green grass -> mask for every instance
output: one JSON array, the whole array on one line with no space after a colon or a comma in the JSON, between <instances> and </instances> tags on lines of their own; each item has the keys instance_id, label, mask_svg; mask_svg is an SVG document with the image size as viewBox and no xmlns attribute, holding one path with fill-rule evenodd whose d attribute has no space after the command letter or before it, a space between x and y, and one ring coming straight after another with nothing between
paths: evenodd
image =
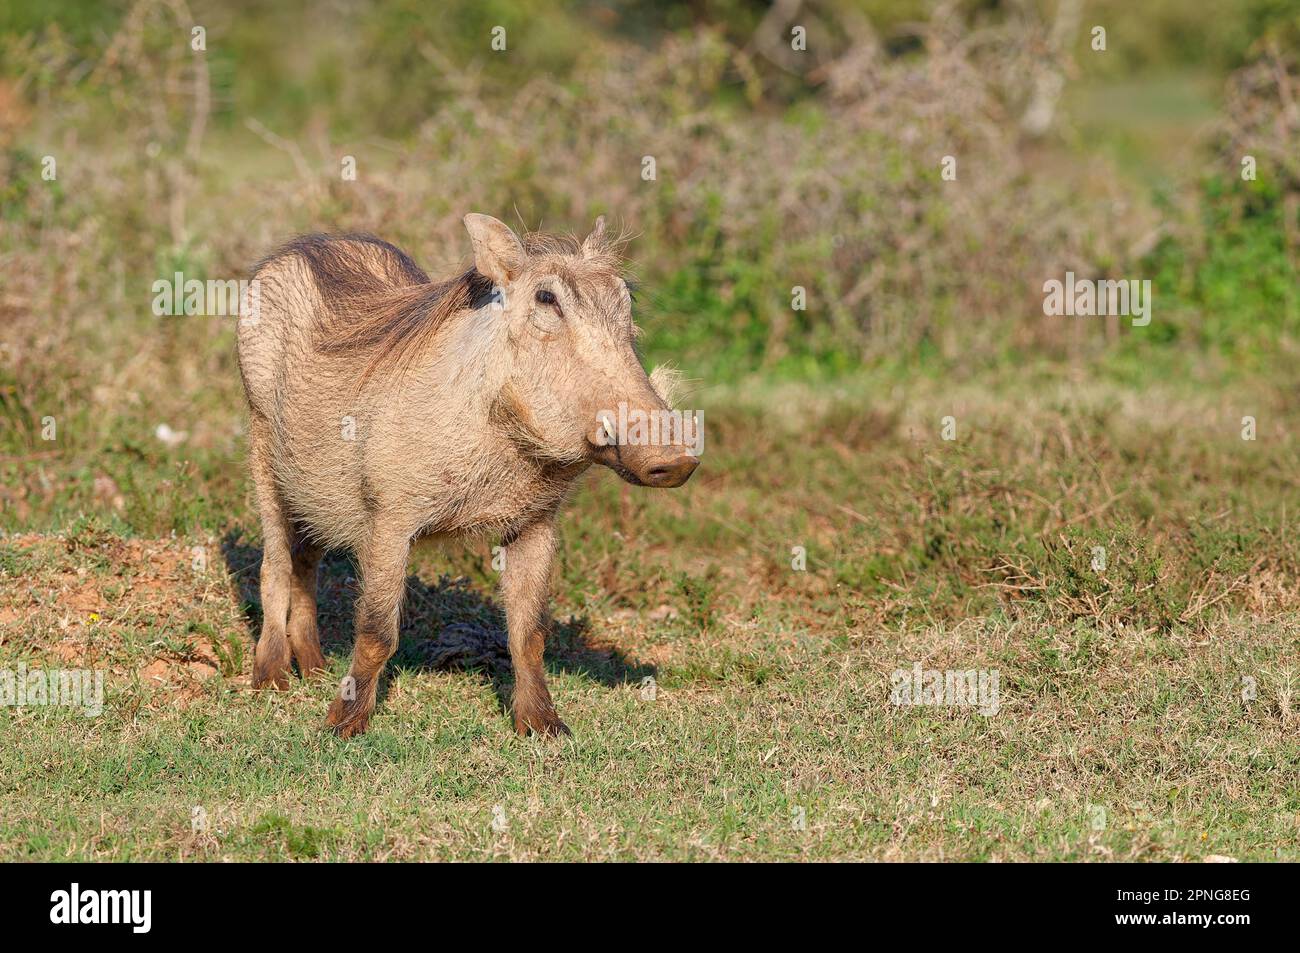
<instances>
[{"instance_id":1,"label":"green grass","mask_svg":"<svg viewBox=\"0 0 1300 953\"><path fill-rule=\"evenodd\" d=\"M510 689L488 551L421 552L413 564L401 642L369 734L345 743L323 730L324 708L348 662L352 567L341 555L326 561L321 618L332 675L275 695L248 688L256 619L256 524L247 510L229 512L224 536L125 539L99 516L70 522L60 535L15 536L0 546L0 667L93 667L106 671L106 710L96 719L66 708L0 708L0 859L887 859L1194 860L1211 853L1256 860L1296 859L1300 753L1292 698L1300 605L1285 524L1298 447L1268 426L1249 444L1190 390L1153 393L1160 415L1111 386L1032 391L914 389L905 400L863 402L879 381L843 382L838 395L788 384L702 394L710 428L704 468L681 492L625 489L604 472L589 479L566 516L556 576L558 626L547 651L553 695L575 737L559 743L516 738L504 710ZM1000 711L890 704L890 674L919 662L925 669L998 670ZM939 440L938 417L957 407L958 441ZM448 654L449 633L469 633L476 652ZM1262 420L1286 396L1256 390ZM791 547L806 547L807 571L791 569ZM1092 570L1092 545L1107 546L1106 570Z\"/></svg>"},{"instance_id":2,"label":"green grass","mask_svg":"<svg viewBox=\"0 0 1300 953\"><path fill-rule=\"evenodd\" d=\"M210 46L200 61L160 5L0 13L0 203L0 667L91 668L105 674L105 711L0 706L0 859L863 859L1062 860L1296 859L1300 846L1300 745L1295 707L1300 561L1294 543L1300 331L1294 132L1279 77L1294 85L1296 16L1289 0L1238 0L1223 30L1193 31L1182 4L1097 3L1112 46L1094 55L1080 31L1054 131L1030 142L1019 125L1028 74L1041 67L1055 5L973 5L917 32L926 4L874 0L866 6L884 47L869 63L846 56L846 7L818 6L815 69L798 74L754 52L762 5L737 0L636 11L600 4L555 16L506 0L431 13L410 0L386 0L327 23L290 5L237 21L198 9ZM515 738L507 713L512 681L488 548L416 555L400 640L368 735L343 743L323 729L325 707L348 663L356 571L343 553L325 561L320 614L330 675L277 694L251 691L260 531L244 465L245 428L230 319L153 316L151 285L158 276L233 277L292 232L373 230L442 275L467 260L461 216L472 209L556 230L585 228L601 212L629 228L645 354L696 377L708 435L703 468L678 492L633 491L602 471L585 480L563 520L547 661L556 705L575 735L557 744ZM1063 272L1153 281L1152 325L1043 317L1041 282ZM913 669L998 672L999 711L892 704L892 675ZM509 24L509 54L487 50L488 29ZM960 156L958 181L938 178L937 158ZM1237 174L1245 151L1260 159L1256 182ZM339 179L340 155L358 157L357 180ZM658 156L658 179L639 177L647 150ZM59 178L38 174L52 150Z\"/></svg>"}]
</instances>

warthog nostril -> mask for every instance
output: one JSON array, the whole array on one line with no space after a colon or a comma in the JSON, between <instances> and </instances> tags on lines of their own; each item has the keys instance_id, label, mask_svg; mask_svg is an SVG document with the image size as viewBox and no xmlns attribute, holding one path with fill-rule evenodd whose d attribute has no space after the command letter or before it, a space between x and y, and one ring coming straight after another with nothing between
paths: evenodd
<instances>
[{"instance_id":1,"label":"warthog nostril","mask_svg":"<svg viewBox=\"0 0 1300 953\"><path fill-rule=\"evenodd\" d=\"M643 478L644 482L651 486L658 487L674 487L683 485L698 465L698 459L688 454L684 454L675 459L655 465L647 469Z\"/></svg>"}]
</instances>

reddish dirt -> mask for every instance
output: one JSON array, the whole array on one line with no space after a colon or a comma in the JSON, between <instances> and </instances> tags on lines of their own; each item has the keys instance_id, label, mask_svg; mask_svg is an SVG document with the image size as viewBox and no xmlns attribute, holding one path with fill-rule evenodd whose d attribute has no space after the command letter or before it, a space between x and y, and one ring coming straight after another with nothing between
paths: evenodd
<instances>
[{"instance_id":1,"label":"reddish dirt","mask_svg":"<svg viewBox=\"0 0 1300 953\"><path fill-rule=\"evenodd\" d=\"M154 692L154 703L184 705L203 692L203 683L223 670L211 632L246 640L238 593L219 564L220 554L215 543L204 546L209 571L195 570L193 542L169 539L155 540L104 538L87 542L56 536L25 534L0 539L0 545L33 559L38 566L16 579L0 577L0 644L32 651L60 667L101 667L126 678L135 675ZM247 672L240 671L228 679L236 685L247 685ZM204 629L190 631L191 622L205 623ZM140 646L146 646L151 657L143 661ZM245 670L252 646L245 643Z\"/></svg>"}]
</instances>

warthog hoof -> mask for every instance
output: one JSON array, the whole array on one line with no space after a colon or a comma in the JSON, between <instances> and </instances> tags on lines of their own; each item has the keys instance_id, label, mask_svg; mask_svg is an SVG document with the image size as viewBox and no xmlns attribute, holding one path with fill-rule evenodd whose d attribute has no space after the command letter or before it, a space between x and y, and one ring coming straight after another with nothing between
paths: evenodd
<instances>
[{"instance_id":1,"label":"warthog hoof","mask_svg":"<svg viewBox=\"0 0 1300 953\"><path fill-rule=\"evenodd\" d=\"M282 690L288 689L291 664L291 658L289 646L283 635L270 634L264 631L256 646L252 680L254 689L267 688Z\"/></svg>"},{"instance_id":2,"label":"warthog hoof","mask_svg":"<svg viewBox=\"0 0 1300 953\"><path fill-rule=\"evenodd\" d=\"M327 718L327 726L332 729L337 736L345 739L367 732L371 710L353 701L348 701L337 697L330 706Z\"/></svg>"},{"instance_id":3,"label":"warthog hoof","mask_svg":"<svg viewBox=\"0 0 1300 953\"><path fill-rule=\"evenodd\" d=\"M521 736L525 736L530 733L544 737L552 737L571 736L573 732L552 712L543 715L537 714L526 717L515 715L515 730Z\"/></svg>"},{"instance_id":4,"label":"warthog hoof","mask_svg":"<svg viewBox=\"0 0 1300 953\"><path fill-rule=\"evenodd\" d=\"M257 689L287 690L289 686L288 671L288 666L275 666L258 663L254 667L252 678L252 688Z\"/></svg>"}]
</instances>

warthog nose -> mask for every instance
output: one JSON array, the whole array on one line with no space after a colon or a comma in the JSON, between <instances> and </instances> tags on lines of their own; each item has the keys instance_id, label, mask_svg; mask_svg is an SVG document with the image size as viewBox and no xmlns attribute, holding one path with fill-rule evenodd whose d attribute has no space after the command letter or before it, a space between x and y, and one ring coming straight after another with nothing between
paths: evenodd
<instances>
[{"instance_id":1,"label":"warthog nose","mask_svg":"<svg viewBox=\"0 0 1300 953\"><path fill-rule=\"evenodd\" d=\"M675 487L680 486L686 482L698 465L698 459L688 454L683 454L677 457L662 463L657 463L646 470L642 478L646 485L654 487Z\"/></svg>"}]
</instances>

